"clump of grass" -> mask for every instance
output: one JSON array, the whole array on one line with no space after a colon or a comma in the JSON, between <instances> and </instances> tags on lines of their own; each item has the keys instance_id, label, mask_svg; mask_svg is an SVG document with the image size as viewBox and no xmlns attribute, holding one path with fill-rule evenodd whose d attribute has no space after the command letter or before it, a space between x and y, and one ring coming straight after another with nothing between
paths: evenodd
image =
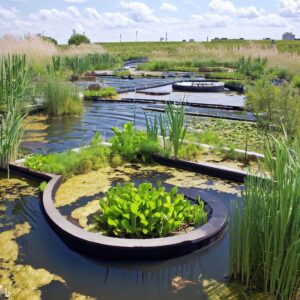
<instances>
[{"instance_id":1,"label":"clump of grass","mask_svg":"<svg viewBox=\"0 0 300 300\"><path fill-rule=\"evenodd\" d=\"M98 90L85 90L83 93L85 98L97 97L102 98L109 99L116 98L118 95L114 87L105 87Z\"/></svg>"},{"instance_id":2,"label":"clump of grass","mask_svg":"<svg viewBox=\"0 0 300 300\"><path fill-rule=\"evenodd\" d=\"M68 68L72 70L74 74L79 75L80 75L87 71L91 71L109 69L114 68L120 65L121 61L118 58L107 53L92 53L92 54L69 56L64 57L64 62L67 67Z\"/></svg>"},{"instance_id":3,"label":"clump of grass","mask_svg":"<svg viewBox=\"0 0 300 300\"><path fill-rule=\"evenodd\" d=\"M110 148L100 145L92 145L87 148L82 148L79 152L69 151L61 153L57 153L48 155L47 156L38 154L30 157L26 158L25 165L30 168L34 170L51 173L59 175L62 175L64 180L76 175L87 173L93 170L97 170L105 166L109 163L110 152Z\"/></svg>"},{"instance_id":4,"label":"clump of grass","mask_svg":"<svg viewBox=\"0 0 300 300\"><path fill-rule=\"evenodd\" d=\"M125 160L131 162L135 162L140 161L147 162L152 160L152 154L159 152L159 146L157 141L148 138L146 132L142 131L138 131L134 129L133 123L122 124L122 130L116 127L112 129L116 135L111 138L112 148L112 152L121 156Z\"/></svg>"},{"instance_id":5,"label":"clump of grass","mask_svg":"<svg viewBox=\"0 0 300 300\"><path fill-rule=\"evenodd\" d=\"M131 76L131 74L130 70L117 70L113 72L113 75L119 77L126 77Z\"/></svg>"},{"instance_id":6,"label":"clump of grass","mask_svg":"<svg viewBox=\"0 0 300 300\"><path fill-rule=\"evenodd\" d=\"M241 281L248 288L261 290L274 296L274 299L298 299L300 295L300 208L300 146L290 147L285 140L274 140L273 148L267 147L265 151L265 160L271 179L265 179L252 176L248 176L243 194L241 206L236 207L234 216L231 221L230 257L231 261L230 268L233 279Z\"/></svg>"},{"instance_id":7,"label":"clump of grass","mask_svg":"<svg viewBox=\"0 0 300 300\"><path fill-rule=\"evenodd\" d=\"M263 58L259 57L253 58L250 55L247 60L244 56L240 58L238 62L237 67L238 72L253 79L257 79L261 77L265 72L266 67L267 63L267 58Z\"/></svg>"},{"instance_id":8,"label":"clump of grass","mask_svg":"<svg viewBox=\"0 0 300 300\"><path fill-rule=\"evenodd\" d=\"M168 105L166 108L166 113L168 118L169 126L169 139L172 145L173 152L176 158L178 155L178 153L183 142L187 131L187 128L185 122L185 108L182 104L180 105Z\"/></svg>"},{"instance_id":9,"label":"clump of grass","mask_svg":"<svg viewBox=\"0 0 300 300\"><path fill-rule=\"evenodd\" d=\"M44 79L43 86L43 94L45 102L44 103L46 111L49 115L55 117L67 115L80 115L83 111L83 106L82 99L79 97L75 86L70 83L59 80L61 79L50 76Z\"/></svg>"},{"instance_id":10,"label":"clump of grass","mask_svg":"<svg viewBox=\"0 0 300 300\"><path fill-rule=\"evenodd\" d=\"M298 75L296 76L294 76L292 80L292 85L295 87L300 89L300 76Z\"/></svg>"},{"instance_id":11,"label":"clump of grass","mask_svg":"<svg viewBox=\"0 0 300 300\"><path fill-rule=\"evenodd\" d=\"M178 153L178 157L184 159L196 159L200 157L203 154L204 150L202 147L193 143L188 143L182 145Z\"/></svg>"}]
</instances>

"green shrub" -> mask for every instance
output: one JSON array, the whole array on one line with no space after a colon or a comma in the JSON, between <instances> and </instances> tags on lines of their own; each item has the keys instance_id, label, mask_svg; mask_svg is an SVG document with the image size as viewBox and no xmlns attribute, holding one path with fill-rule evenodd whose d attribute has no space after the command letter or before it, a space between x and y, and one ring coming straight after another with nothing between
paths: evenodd
<instances>
[{"instance_id":1,"label":"green shrub","mask_svg":"<svg viewBox=\"0 0 300 300\"><path fill-rule=\"evenodd\" d=\"M180 149L177 156L183 159L196 159L203 154L203 148L193 143L189 143L187 144L183 144Z\"/></svg>"},{"instance_id":2,"label":"green shrub","mask_svg":"<svg viewBox=\"0 0 300 300\"><path fill-rule=\"evenodd\" d=\"M71 177L75 175L83 174L89 172L93 170L97 170L108 164L109 160L110 152L110 148L100 145L96 146L90 146L87 148L82 148L79 152L69 151L47 155L43 155L39 154L26 158L25 165L31 169L39 171L62 175L64 180Z\"/></svg>"},{"instance_id":3,"label":"green shrub","mask_svg":"<svg viewBox=\"0 0 300 300\"><path fill-rule=\"evenodd\" d=\"M256 81L254 86L247 88L246 93L247 96L246 107L251 110L256 114L259 126L264 129L268 133L272 133L275 131L281 131L283 126L290 137L293 138L299 134L300 122L300 98L298 90L287 84L282 85L284 86L274 86L269 77L262 77L261 79Z\"/></svg>"},{"instance_id":4,"label":"green shrub","mask_svg":"<svg viewBox=\"0 0 300 300\"><path fill-rule=\"evenodd\" d=\"M49 76L50 77L45 78L43 84L43 93L45 101L45 108L47 113L51 116L75 115L80 115L83 111L83 103L81 98L79 97L75 86L70 83L61 81L61 79Z\"/></svg>"},{"instance_id":5,"label":"green shrub","mask_svg":"<svg viewBox=\"0 0 300 300\"><path fill-rule=\"evenodd\" d=\"M85 35L81 34L75 34L71 36L68 41L68 45L75 45L86 44L90 44L90 40Z\"/></svg>"},{"instance_id":6,"label":"green shrub","mask_svg":"<svg viewBox=\"0 0 300 300\"><path fill-rule=\"evenodd\" d=\"M240 205L236 207L235 213L231 219L230 263L231 274L233 279L241 281L246 287L261 290L272 295L276 299L299 299L300 293L300 199L300 146L290 147L285 140L274 140L272 149L268 146L265 151L265 160L270 179L252 176L248 176L246 182Z\"/></svg>"},{"instance_id":7,"label":"green shrub","mask_svg":"<svg viewBox=\"0 0 300 300\"><path fill-rule=\"evenodd\" d=\"M151 155L154 153L159 152L159 147L156 141L149 140L146 133L142 131L135 131L133 123L122 124L123 131L116 127L112 129L115 134L110 141L112 144L112 152L120 155L126 160L130 162L140 161L141 160L145 162L151 160Z\"/></svg>"},{"instance_id":8,"label":"green shrub","mask_svg":"<svg viewBox=\"0 0 300 300\"><path fill-rule=\"evenodd\" d=\"M189 200L185 200L183 194L178 194L177 188L174 186L170 192L165 192L165 189L158 183L157 188L153 187L151 183L141 183L137 189L132 182L124 185L111 188L100 201L100 215L96 217L99 228L104 230L107 235L126 238L151 238L168 236L183 229L188 226L196 226L204 224L207 220L207 214L204 208L204 203L198 199L197 204L192 205Z\"/></svg>"},{"instance_id":9,"label":"green shrub","mask_svg":"<svg viewBox=\"0 0 300 300\"><path fill-rule=\"evenodd\" d=\"M300 76L298 75L296 76L294 76L292 81L292 85L295 87L300 89Z\"/></svg>"},{"instance_id":10,"label":"green shrub","mask_svg":"<svg viewBox=\"0 0 300 300\"><path fill-rule=\"evenodd\" d=\"M237 67L237 71L242 74L250 77L253 79L258 79L262 76L264 75L266 66L267 64L267 59L258 57L253 59L250 55L247 60L245 57L241 57L238 62Z\"/></svg>"},{"instance_id":11,"label":"green shrub","mask_svg":"<svg viewBox=\"0 0 300 300\"><path fill-rule=\"evenodd\" d=\"M85 90L84 92L84 96L85 98L96 97L107 99L110 98L110 99L117 96L118 94L115 89L114 87L106 87L98 90Z\"/></svg>"}]
</instances>

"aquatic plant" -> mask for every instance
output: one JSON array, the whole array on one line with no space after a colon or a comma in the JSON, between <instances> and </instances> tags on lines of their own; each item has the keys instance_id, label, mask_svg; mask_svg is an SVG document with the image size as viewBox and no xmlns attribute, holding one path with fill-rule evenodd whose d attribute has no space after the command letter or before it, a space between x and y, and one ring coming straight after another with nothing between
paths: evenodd
<instances>
[{"instance_id":1,"label":"aquatic plant","mask_svg":"<svg viewBox=\"0 0 300 300\"><path fill-rule=\"evenodd\" d=\"M230 262L230 268L233 279L241 281L247 288L261 290L274 296L275 299L298 299L300 295L300 199L300 148L298 143L292 147L288 144L286 139L274 139L273 148L267 147L265 151L265 161L270 175L269 179L252 176L247 177L241 203L235 208L235 212L231 220Z\"/></svg>"},{"instance_id":2,"label":"aquatic plant","mask_svg":"<svg viewBox=\"0 0 300 300\"><path fill-rule=\"evenodd\" d=\"M43 155L39 154L27 157L24 164L31 169L39 171L62 175L64 180L73 176L76 175L87 173L91 171L100 169L105 166L109 163L110 155L110 148L102 145L93 145L86 148L82 148L79 152L69 151L47 155Z\"/></svg>"},{"instance_id":3,"label":"aquatic plant","mask_svg":"<svg viewBox=\"0 0 300 300\"><path fill-rule=\"evenodd\" d=\"M62 66L62 60L61 56L55 55L51 57L52 61L52 64L46 66L47 73L51 75L52 74L58 75L61 70Z\"/></svg>"},{"instance_id":4,"label":"aquatic plant","mask_svg":"<svg viewBox=\"0 0 300 300\"><path fill-rule=\"evenodd\" d=\"M166 108L166 113L168 118L169 126L169 137L175 157L176 157L185 137L187 130L187 128L185 124L185 110L184 106L181 104L179 105L168 105Z\"/></svg>"},{"instance_id":5,"label":"aquatic plant","mask_svg":"<svg viewBox=\"0 0 300 300\"><path fill-rule=\"evenodd\" d=\"M28 102L28 98L30 98L31 84L32 77L31 68L26 59L25 55L15 55L9 56L0 59L0 107L3 111L3 115L0 115L0 167L7 168L9 173L9 162L16 159L18 154L20 142L24 134L24 130L22 123L26 115L25 106Z\"/></svg>"},{"instance_id":6,"label":"aquatic plant","mask_svg":"<svg viewBox=\"0 0 300 300\"><path fill-rule=\"evenodd\" d=\"M17 159L19 148L22 138L24 134L24 128L22 124L26 115L25 113L18 112L14 110L12 111L8 111L4 116L0 117L0 167L7 168L9 176L9 172L8 163L13 160Z\"/></svg>"},{"instance_id":7,"label":"aquatic plant","mask_svg":"<svg viewBox=\"0 0 300 300\"><path fill-rule=\"evenodd\" d=\"M44 103L46 111L49 115L54 117L68 115L77 115L81 114L83 110L83 106L82 99L79 97L75 86L70 83L64 82L60 79L52 76L44 77L43 86L43 94L45 102Z\"/></svg>"},{"instance_id":8,"label":"aquatic plant","mask_svg":"<svg viewBox=\"0 0 300 300\"><path fill-rule=\"evenodd\" d=\"M126 161L132 162L141 160L144 162L151 160L151 155L154 153L159 152L159 147L157 142L147 138L147 134L143 131L135 131L133 123L122 124L122 130L116 127L112 129L115 134L110 140L112 144L112 152L121 155Z\"/></svg>"},{"instance_id":9,"label":"aquatic plant","mask_svg":"<svg viewBox=\"0 0 300 300\"><path fill-rule=\"evenodd\" d=\"M207 213L204 208L204 204L198 197L196 205L192 205L189 200L186 200L183 194L178 193L177 187L173 187L170 192L166 192L159 182L156 189L151 183L142 183L136 188L133 183L125 183L122 187L119 183L116 187L111 188L100 201L100 213L96 218L99 228L105 231L106 235L129 238L147 238L162 237L170 235L177 231L182 231L191 226L201 225L205 223L207 219Z\"/></svg>"},{"instance_id":10,"label":"aquatic plant","mask_svg":"<svg viewBox=\"0 0 300 300\"><path fill-rule=\"evenodd\" d=\"M145 113L146 125L147 134L148 138L154 141L157 141L158 137L158 119L156 114L152 115L149 115Z\"/></svg>"},{"instance_id":11,"label":"aquatic plant","mask_svg":"<svg viewBox=\"0 0 300 300\"><path fill-rule=\"evenodd\" d=\"M22 110L30 98L31 94L30 94L32 86L32 70L30 65L27 60L25 55L8 55L0 59L0 105L4 106L4 110L8 111L17 110Z\"/></svg>"},{"instance_id":12,"label":"aquatic plant","mask_svg":"<svg viewBox=\"0 0 300 300\"><path fill-rule=\"evenodd\" d=\"M97 97L106 99L110 99L115 98L118 94L115 89L116 88L109 86L111 87L105 87L98 90L85 90L83 93L85 98Z\"/></svg>"}]
</instances>

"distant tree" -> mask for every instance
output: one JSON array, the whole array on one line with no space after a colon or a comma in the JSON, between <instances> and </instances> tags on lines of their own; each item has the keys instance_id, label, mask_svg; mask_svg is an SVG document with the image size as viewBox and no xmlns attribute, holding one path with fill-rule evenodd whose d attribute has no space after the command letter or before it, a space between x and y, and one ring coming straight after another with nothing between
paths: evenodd
<instances>
[{"instance_id":1,"label":"distant tree","mask_svg":"<svg viewBox=\"0 0 300 300\"><path fill-rule=\"evenodd\" d=\"M40 35L42 34L38 34L39 37L48 42L50 42L56 45L58 44L57 40L51 37Z\"/></svg>"},{"instance_id":2,"label":"distant tree","mask_svg":"<svg viewBox=\"0 0 300 300\"><path fill-rule=\"evenodd\" d=\"M85 35L81 34L75 34L73 35L72 35L68 41L68 44L71 45L89 44L90 44L90 41Z\"/></svg>"}]
</instances>

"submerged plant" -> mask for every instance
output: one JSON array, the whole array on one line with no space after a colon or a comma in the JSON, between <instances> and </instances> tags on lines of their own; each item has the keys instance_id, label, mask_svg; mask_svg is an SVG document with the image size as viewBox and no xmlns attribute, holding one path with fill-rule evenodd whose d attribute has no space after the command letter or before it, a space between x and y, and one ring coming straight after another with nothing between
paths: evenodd
<instances>
[{"instance_id":1,"label":"submerged plant","mask_svg":"<svg viewBox=\"0 0 300 300\"><path fill-rule=\"evenodd\" d=\"M100 215L95 218L100 228L108 235L119 237L138 238L150 238L167 236L191 226L203 225L207 220L207 213L204 207L204 203L199 198L194 206L190 201L185 199L183 194L179 194L177 188L173 187L170 192L166 192L164 188L161 184L157 184L157 188L153 187L151 183L143 183L136 187L131 183L127 183L122 186L119 184L115 187L111 188L100 201Z\"/></svg>"},{"instance_id":2,"label":"submerged plant","mask_svg":"<svg viewBox=\"0 0 300 300\"><path fill-rule=\"evenodd\" d=\"M231 272L233 279L239 280L249 288L261 290L272 295L277 299L298 299L300 295L300 181L300 150L299 146L291 148L285 140L274 140L273 149L267 148L265 152L265 159L271 179L266 179L253 176L248 176L241 206L236 207L234 216L231 222L231 240L230 244Z\"/></svg>"}]
</instances>

